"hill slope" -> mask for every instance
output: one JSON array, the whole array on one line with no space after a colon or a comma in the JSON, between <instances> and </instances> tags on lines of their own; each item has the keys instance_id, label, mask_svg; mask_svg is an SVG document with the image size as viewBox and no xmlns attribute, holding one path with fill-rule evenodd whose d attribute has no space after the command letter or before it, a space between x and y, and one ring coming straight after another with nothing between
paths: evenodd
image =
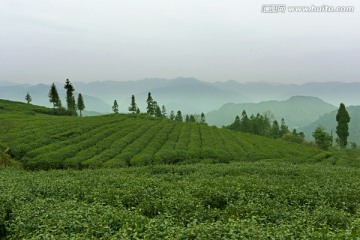
<instances>
[{"instance_id":1,"label":"hill slope","mask_svg":"<svg viewBox=\"0 0 360 240\"><path fill-rule=\"evenodd\" d=\"M49 107L52 106L49 101L48 93L51 85L39 84L37 85L12 85L0 86L0 94L1 98L10 100L15 101L25 101L24 98L27 93L31 94L33 104ZM85 109L85 115L95 115L89 112L110 113L111 111L111 105L106 103L102 100L98 98L89 95L85 92L80 91L84 99L86 108ZM66 105L65 95L66 96L65 91L60 84L57 84L57 89L63 105ZM76 99L78 95L78 90L77 88L74 95Z\"/></svg>"},{"instance_id":2,"label":"hill slope","mask_svg":"<svg viewBox=\"0 0 360 240\"><path fill-rule=\"evenodd\" d=\"M312 123L307 126L300 129L300 131L304 132L308 139L313 139L312 136L312 132L317 128L315 127L321 126L325 128L327 132L331 132L332 131L334 136L336 137L336 128L337 124L336 119L337 110L336 110L322 116L316 121ZM351 118L349 125L349 130L350 134L348 138L348 142L356 142L359 146L360 144L360 127L358 123L360 122L360 106L350 106L346 108Z\"/></svg>"},{"instance_id":3,"label":"hill slope","mask_svg":"<svg viewBox=\"0 0 360 240\"><path fill-rule=\"evenodd\" d=\"M233 122L236 115L241 116L242 111L245 110L248 116L259 113L262 114L265 112L270 111L278 121L283 117L290 128L293 128L305 126L318 119L322 115L336 109L336 107L321 100L321 99L313 97L298 96L294 96L285 101L269 101L257 103L251 103L235 104L231 103L223 105L220 109L206 113L207 123L219 126L227 125Z\"/></svg>"},{"instance_id":4,"label":"hill slope","mask_svg":"<svg viewBox=\"0 0 360 240\"><path fill-rule=\"evenodd\" d=\"M1 114L1 118L12 122L15 127L9 129L2 135L0 140L10 147L10 151L14 158L22 161L28 169L42 169L76 167L125 166L147 165L169 163L206 161L207 162L222 162L267 159L289 158L295 160L306 160L320 153L315 148L299 145L281 140L273 140L249 134L240 133L208 126L204 124L190 123L179 123L164 119L157 119L144 115L122 114L91 117L77 117L51 116L40 114L24 114L19 117L11 114Z\"/></svg>"}]
</instances>

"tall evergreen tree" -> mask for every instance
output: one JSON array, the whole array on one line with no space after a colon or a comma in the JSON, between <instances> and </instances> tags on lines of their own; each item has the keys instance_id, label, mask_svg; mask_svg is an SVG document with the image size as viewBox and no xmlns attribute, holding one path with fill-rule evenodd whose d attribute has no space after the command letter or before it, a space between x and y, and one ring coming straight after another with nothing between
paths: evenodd
<instances>
[{"instance_id":1,"label":"tall evergreen tree","mask_svg":"<svg viewBox=\"0 0 360 240\"><path fill-rule=\"evenodd\" d=\"M156 103L155 108L155 117L161 118L163 116L160 108Z\"/></svg>"},{"instance_id":2,"label":"tall evergreen tree","mask_svg":"<svg viewBox=\"0 0 360 240\"><path fill-rule=\"evenodd\" d=\"M179 111L181 110L177 111L177 113L175 117L175 121L179 122L183 122L183 119L181 111Z\"/></svg>"},{"instance_id":3,"label":"tall evergreen tree","mask_svg":"<svg viewBox=\"0 0 360 240\"><path fill-rule=\"evenodd\" d=\"M350 121L350 117L343 103L341 103L336 116L336 120L338 123L336 128L336 132L338 136L339 140L339 144L341 148L343 148L347 146L347 138L349 135L349 129L348 124Z\"/></svg>"},{"instance_id":4,"label":"tall evergreen tree","mask_svg":"<svg viewBox=\"0 0 360 240\"><path fill-rule=\"evenodd\" d=\"M250 122L249 126L250 124L249 132L257 135L259 134L258 126L256 120L256 118L254 114L251 114L250 118L249 119L249 124Z\"/></svg>"},{"instance_id":5,"label":"tall evergreen tree","mask_svg":"<svg viewBox=\"0 0 360 240\"><path fill-rule=\"evenodd\" d=\"M271 137L274 138L279 138L280 136L280 128L278 122L275 120L274 120L272 125L271 132Z\"/></svg>"},{"instance_id":6,"label":"tall evergreen tree","mask_svg":"<svg viewBox=\"0 0 360 240\"><path fill-rule=\"evenodd\" d=\"M136 109L136 114L140 114L141 113L139 108Z\"/></svg>"},{"instance_id":7,"label":"tall evergreen tree","mask_svg":"<svg viewBox=\"0 0 360 240\"><path fill-rule=\"evenodd\" d=\"M200 118L200 123L206 123L205 115L202 111Z\"/></svg>"},{"instance_id":8,"label":"tall evergreen tree","mask_svg":"<svg viewBox=\"0 0 360 240\"><path fill-rule=\"evenodd\" d=\"M185 122L190 122L190 119L188 114L186 114L185 118Z\"/></svg>"},{"instance_id":9,"label":"tall evergreen tree","mask_svg":"<svg viewBox=\"0 0 360 240\"><path fill-rule=\"evenodd\" d=\"M136 103L135 101L135 97L133 94L131 97L131 102L129 107L128 110L133 113L136 113L138 108Z\"/></svg>"},{"instance_id":10,"label":"tall evergreen tree","mask_svg":"<svg viewBox=\"0 0 360 240\"><path fill-rule=\"evenodd\" d=\"M245 110L243 110L242 115L241 121L240 130L244 132L250 132L250 121Z\"/></svg>"},{"instance_id":11,"label":"tall evergreen tree","mask_svg":"<svg viewBox=\"0 0 360 240\"><path fill-rule=\"evenodd\" d=\"M189 122L191 122L195 123L196 121L195 115L191 114L189 117Z\"/></svg>"},{"instance_id":12,"label":"tall evergreen tree","mask_svg":"<svg viewBox=\"0 0 360 240\"><path fill-rule=\"evenodd\" d=\"M52 103L54 108L60 108L61 106L61 101L57 91L56 87L54 83L52 83L52 84L49 91L48 95L49 99L49 102Z\"/></svg>"},{"instance_id":13,"label":"tall evergreen tree","mask_svg":"<svg viewBox=\"0 0 360 240\"><path fill-rule=\"evenodd\" d=\"M280 137L284 136L285 134L289 132L288 126L285 124L285 122L284 118L281 119L280 134L279 133Z\"/></svg>"},{"instance_id":14,"label":"tall evergreen tree","mask_svg":"<svg viewBox=\"0 0 360 240\"><path fill-rule=\"evenodd\" d=\"M150 91L148 94L147 102L146 100L147 104L147 113L151 116L153 116L155 113L154 105L154 101L152 97Z\"/></svg>"},{"instance_id":15,"label":"tall evergreen tree","mask_svg":"<svg viewBox=\"0 0 360 240\"><path fill-rule=\"evenodd\" d=\"M77 106L75 98L75 96L72 96L72 104L71 102L72 108L72 113L73 115L77 115Z\"/></svg>"},{"instance_id":16,"label":"tall evergreen tree","mask_svg":"<svg viewBox=\"0 0 360 240\"><path fill-rule=\"evenodd\" d=\"M170 113L169 118L171 120L175 120L175 115L173 109Z\"/></svg>"},{"instance_id":17,"label":"tall evergreen tree","mask_svg":"<svg viewBox=\"0 0 360 240\"><path fill-rule=\"evenodd\" d=\"M83 98L80 92L78 95L77 106L77 108L80 112L80 117L82 116L82 112L85 108L85 106Z\"/></svg>"},{"instance_id":18,"label":"tall evergreen tree","mask_svg":"<svg viewBox=\"0 0 360 240\"><path fill-rule=\"evenodd\" d=\"M162 117L164 118L168 117L167 116L165 105L162 105L161 114L162 112Z\"/></svg>"},{"instance_id":19,"label":"tall evergreen tree","mask_svg":"<svg viewBox=\"0 0 360 240\"><path fill-rule=\"evenodd\" d=\"M32 100L32 98L28 92L25 97L25 99L27 102L27 104L30 104Z\"/></svg>"},{"instance_id":20,"label":"tall evergreen tree","mask_svg":"<svg viewBox=\"0 0 360 240\"><path fill-rule=\"evenodd\" d=\"M74 115L76 115L76 105L75 100L73 94L73 93L75 90L73 86L69 80L70 79L66 79L65 85L64 88L66 89L66 93L67 109Z\"/></svg>"},{"instance_id":21,"label":"tall evergreen tree","mask_svg":"<svg viewBox=\"0 0 360 240\"><path fill-rule=\"evenodd\" d=\"M118 107L119 109L119 106L116 100L115 99L112 107L112 109L114 113L118 113L119 112Z\"/></svg>"},{"instance_id":22,"label":"tall evergreen tree","mask_svg":"<svg viewBox=\"0 0 360 240\"><path fill-rule=\"evenodd\" d=\"M229 129L239 131L241 130L241 121L239 116L237 115L235 118L235 120L232 124L228 126Z\"/></svg>"}]
</instances>

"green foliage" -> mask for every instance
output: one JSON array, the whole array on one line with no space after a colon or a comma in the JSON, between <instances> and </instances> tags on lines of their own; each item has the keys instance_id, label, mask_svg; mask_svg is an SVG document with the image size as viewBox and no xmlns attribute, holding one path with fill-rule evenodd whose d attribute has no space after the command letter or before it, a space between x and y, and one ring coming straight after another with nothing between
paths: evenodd
<instances>
[{"instance_id":1,"label":"green foliage","mask_svg":"<svg viewBox=\"0 0 360 240\"><path fill-rule=\"evenodd\" d=\"M8 129L3 139L5 143L9 148L10 155L16 160L22 162L25 168L30 169L76 168L121 167L140 165L168 164L201 162L218 163L228 163L234 161L249 161L266 159L295 157L299 162L306 161L318 153L317 148L303 146L280 140L273 140L251 134L231 131L193 122L185 123L173 121L163 118L154 118L144 114L114 114L102 116L82 118L64 117L57 117L45 115L28 115L24 114L20 117L12 114L5 115L16 127Z\"/></svg>"},{"instance_id":2,"label":"green foliage","mask_svg":"<svg viewBox=\"0 0 360 240\"><path fill-rule=\"evenodd\" d=\"M114 113L118 113L119 112L118 108L119 108L117 101L118 100L114 100L114 102L112 108L112 109Z\"/></svg>"},{"instance_id":3,"label":"green foliage","mask_svg":"<svg viewBox=\"0 0 360 240\"><path fill-rule=\"evenodd\" d=\"M76 104L75 99L73 95L73 93L75 90L72 84L69 80L70 79L66 79L65 85L64 88L66 89L66 93L67 109L73 114L71 115L76 115Z\"/></svg>"},{"instance_id":4,"label":"green foliage","mask_svg":"<svg viewBox=\"0 0 360 240\"><path fill-rule=\"evenodd\" d=\"M281 127L275 119L271 126L270 121L270 117L266 113L262 115L257 112L256 116L252 114L249 119L245 110L242 113L242 117L236 116L235 121L231 124L225 127L225 128L237 131L240 131L254 134L267 137L275 138L281 138L287 134L290 133L288 127L285 123L285 121L282 117L281 122ZM286 139L289 139L287 135Z\"/></svg>"},{"instance_id":5,"label":"green foliage","mask_svg":"<svg viewBox=\"0 0 360 240\"><path fill-rule=\"evenodd\" d=\"M81 110L82 112L85 108L85 106L83 98L80 92L78 95L77 108L80 112L80 118L82 115Z\"/></svg>"},{"instance_id":6,"label":"green foliage","mask_svg":"<svg viewBox=\"0 0 360 240\"><path fill-rule=\"evenodd\" d=\"M175 115L173 109L170 113L169 118L171 120L175 120Z\"/></svg>"},{"instance_id":7,"label":"green foliage","mask_svg":"<svg viewBox=\"0 0 360 240\"><path fill-rule=\"evenodd\" d=\"M167 117L167 114L165 105L162 105L161 112L162 117L165 118Z\"/></svg>"},{"instance_id":8,"label":"green foliage","mask_svg":"<svg viewBox=\"0 0 360 240\"><path fill-rule=\"evenodd\" d=\"M147 114L151 115L149 116L154 116L155 114L154 101L152 97L150 91L148 94L148 97L146 101L147 103Z\"/></svg>"},{"instance_id":9,"label":"green foliage","mask_svg":"<svg viewBox=\"0 0 360 240\"><path fill-rule=\"evenodd\" d=\"M135 97L133 94L131 97L131 102L129 107L128 110L133 113L137 113L138 108L136 102Z\"/></svg>"},{"instance_id":10,"label":"green foliage","mask_svg":"<svg viewBox=\"0 0 360 240\"><path fill-rule=\"evenodd\" d=\"M52 84L48 94L50 104L51 103L52 103L54 108L61 108L62 104L55 85L53 82Z\"/></svg>"},{"instance_id":11,"label":"green foliage","mask_svg":"<svg viewBox=\"0 0 360 240\"><path fill-rule=\"evenodd\" d=\"M206 124L204 123L206 123L205 114L202 112L200 116L200 123Z\"/></svg>"},{"instance_id":12,"label":"green foliage","mask_svg":"<svg viewBox=\"0 0 360 240\"><path fill-rule=\"evenodd\" d=\"M183 122L183 117L181 111L179 111L181 110L177 111L177 113L174 119L175 121L179 122Z\"/></svg>"},{"instance_id":13,"label":"green foliage","mask_svg":"<svg viewBox=\"0 0 360 240\"><path fill-rule=\"evenodd\" d=\"M29 104L30 104L32 100L32 99L29 93L27 93L25 97L25 99L28 105Z\"/></svg>"},{"instance_id":14,"label":"green foliage","mask_svg":"<svg viewBox=\"0 0 360 240\"><path fill-rule=\"evenodd\" d=\"M325 132L325 131L321 126L317 127L313 133L313 136L315 140L315 144L321 149L324 150L328 150L331 145L332 147L332 143L333 139L331 135Z\"/></svg>"},{"instance_id":15,"label":"green foliage","mask_svg":"<svg viewBox=\"0 0 360 240\"><path fill-rule=\"evenodd\" d=\"M336 116L336 120L338 123L336 128L336 132L338 136L339 140L339 146L343 148L347 146L347 139L349 135L349 129L348 124L350 121L350 117L343 103L341 103Z\"/></svg>"},{"instance_id":16,"label":"green foliage","mask_svg":"<svg viewBox=\"0 0 360 240\"><path fill-rule=\"evenodd\" d=\"M269 162L265 161L207 165L200 164L173 166L168 165L115 169L81 170L62 170L27 172L8 168L0 168L0 236L9 239L244 239L356 239L360 237L360 177L359 168L341 167L312 162L311 164L291 164L278 161Z\"/></svg>"},{"instance_id":17,"label":"green foliage","mask_svg":"<svg viewBox=\"0 0 360 240\"><path fill-rule=\"evenodd\" d=\"M159 118L163 117L163 115L160 107L155 100L153 104L154 108L155 111L154 116Z\"/></svg>"}]
</instances>

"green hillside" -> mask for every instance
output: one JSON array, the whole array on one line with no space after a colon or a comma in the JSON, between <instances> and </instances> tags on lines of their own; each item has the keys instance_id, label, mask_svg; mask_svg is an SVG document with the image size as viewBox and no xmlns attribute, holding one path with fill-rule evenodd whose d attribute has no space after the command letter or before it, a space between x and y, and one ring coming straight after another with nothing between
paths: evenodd
<instances>
[{"instance_id":1,"label":"green hillside","mask_svg":"<svg viewBox=\"0 0 360 240\"><path fill-rule=\"evenodd\" d=\"M146 165L203 162L220 162L241 161L265 159L290 159L294 161L303 161L311 158L319 153L317 149L280 140L273 140L249 134L240 133L196 123L179 123L164 119L158 119L142 115L126 115L116 114L92 117L82 117L54 116L43 114L47 111L35 111L37 107L30 105L15 103L13 109L9 101L0 101L2 129L1 141L8 147L13 158L23 163L26 168L33 169L100 167L114 167Z\"/></svg>"}]
</instances>

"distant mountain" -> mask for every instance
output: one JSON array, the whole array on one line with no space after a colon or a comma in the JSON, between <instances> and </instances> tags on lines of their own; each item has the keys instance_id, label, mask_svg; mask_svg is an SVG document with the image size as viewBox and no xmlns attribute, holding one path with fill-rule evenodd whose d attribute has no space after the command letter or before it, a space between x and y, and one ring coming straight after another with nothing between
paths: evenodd
<instances>
[{"instance_id":1,"label":"distant mountain","mask_svg":"<svg viewBox=\"0 0 360 240\"><path fill-rule=\"evenodd\" d=\"M342 102L348 105L358 105L360 102L357 94L360 92L360 82L347 83L339 82L316 82L301 84L286 84L263 82L241 83L232 80L225 82L214 82L212 85L220 89L229 90L242 95L250 99L250 102L256 102L272 100L284 100L289 98L292 96L312 96L317 97L333 105L337 106Z\"/></svg>"},{"instance_id":2,"label":"distant mountain","mask_svg":"<svg viewBox=\"0 0 360 240\"><path fill-rule=\"evenodd\" d=\"M138 100L141 110L145 110L145 104L147 93L151 92L153 96L161 105L165 105L170 110L181 110L186 113L198 112L206 112L214 110L227 103L254 103L263 101L276 100L282 101L288 99L293 96L310 96L317 97L335 106L342 102L348 105L359 105L358 94L360 91L360 83L325 82L321 83L289 84L262 82L242 83L230 80L225 82L216 82L212 83L200 81L194 78L181 78L169 79L149 78L137 81L130 81L120 82L110 81L86 83L76 83L76 87L80 91L104 100L107 104L112 105L114 98L118 100L121 111L126 111L130 101L130 97L133 93Z\"/></svg>"},{"instance_id":3,"label":"distant mountain","mask_svg":"<svg viewBox=\"0 0 360 240\"><path fill-rule=\"evenodd\" d=\"M312 140L312 133L318 126L322 126L327 132L331 133L331 130L335 139L337 137L336 132L336 128L337 124L336 119L337 110L332 111L332 112L325 114L317 120L314 122L305 127L299 129L299 131L303 131L306 135L307 139ZM360 144L360 124L359 126L360 118L360 106L348 106L350 107L346 107L351 119L349 125L349 132L350 134L348 138L348 142L356 142L359 146Z\"/></svg>"},{"instance_id":4,"label":"distant mountain","mask_svg":"<svg viewBox=\"0 0 360 240\"><path fill-rule=\"evenodd\" d=\"M235 92L219 88L209 83L203 82L193 78L177 78L168 80L164 79L149 78L137 81L116 82L112 81L85 83L77 83L76 86L83 92L102 99L108 104L112 104L115 99L119 102L119 108L121 112L127 112L127 109L130 104L130 98L133 93L135 95L137 104L142 112L146 111L146 101L148 92L151 92L153 99L161 105L165 105L168 111L174 110L175 111L180 110L184 113L197 113L206 112L218 108L223 104L229 102L243 102L250 99Z\"/></svg>"},{"instance_id":5,"label":"distant mountain","mask_svg":"<svg viewBox=\"0 0 360 240\"><path fill-rule=\"evenodd\" d=\"M336 109L336 107L323 101L320 99L315 97L301 96L294 96L285 101L268 101L257 103L251 103L233 104L231 103L223 105L220 109L206 113L206 119L209 124L218 126L227 125L233 122L236 115L241 116L242 111L245 110L248 116L259 113L262 114L268 111L270 111L278 121L284 118L287 125L292 128L296 128L305 126L316 120L322 115Z\"/></svg>"},{"instance_id":6,"label":"distant mountain","mask_svg":"<svg viewBox=\"0 0 360 240\"><path fill-rule=\"evenodd\" d=\"M85 105L87 102L87 110L101 112L111 112L111 107L115 99L118 101L120 112L128 112L131 95L135 95L137 103L143 113L146 109L146 103L147 93L151 92L154 99L161 105L165 105L168 111L173 110L175 111L180 110L184 113L196 113L207 112L218 109L223 105L227 103L256 103L264 101L275 100L283 101L293 96L309 96L318 97L326 102L338 106L340 102L350 105L359 105L358 94L360 91L360 83L345 83L335 82L296 84L284 84L264 82L240 83L235 81L217 82L211 83L198 80L194 78L188 78L181 77L172 79L148 78L137 81L101 81L87 83L77 82L71 79L76 91L82 93L85 98ZM45 106L50 106L47 99L48 85L41 84L37 85L21 85L14 83L4 81L0 81L0 98L23 101L28 90L33 97L33 103ZM56 83L59 92L63 90L63 83Z\"/></svg>"}]
</instances>

